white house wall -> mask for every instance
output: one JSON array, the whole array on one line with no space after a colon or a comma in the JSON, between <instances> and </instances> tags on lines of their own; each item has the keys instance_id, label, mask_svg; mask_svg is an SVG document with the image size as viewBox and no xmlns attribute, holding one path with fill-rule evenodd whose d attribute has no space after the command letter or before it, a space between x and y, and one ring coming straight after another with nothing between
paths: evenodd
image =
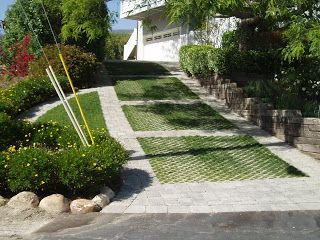
<instances>
[{"instance_id":1,"label":"white house wall","mask_svg":"<svg viewBox=\"0 0 320 240\"><path fill-rule=\"evenodd\" d=\"M137 60L144 60L144 43L143 30L142 21L139 21L138 24L138 32L137 49Z\"/></svg>"},{"instance_id":2,"label":"white house wall","mask_svg":"<svg viewBox=\"0 0 320 240\"><path fill-rule=\"evenodd\" d=\"M212 40L214 46L218 48L221 47L223 34L226 32L234 30L237 28L237 22L239 21L238 19L233 17L234 18L214 18L213 21L216 25L215 31L211 37L211 41Z\"/></svg>"},{"instance_id":3,"label":"white house wall","mask_svg":"<svg viewBox=\"0 0 320 240\"><path fill-rule=\"evenodd\" d=\"M188 30L187 26L180 26L176 24L168 24L168 20L160 13L148 17L152 23L151 25L156 26L156 30L152 31L144 26L140 20L139 22L137 60L156 61L170 61L175 62L179 61L179 51L182 45L195 44L199 43L193 32ZM237 20L234 18L214 18L213 21L217 26L213 32L211 39L215 47L221 47L222 36L226 32L236 28Z\"/></svg>"}]
</instances>

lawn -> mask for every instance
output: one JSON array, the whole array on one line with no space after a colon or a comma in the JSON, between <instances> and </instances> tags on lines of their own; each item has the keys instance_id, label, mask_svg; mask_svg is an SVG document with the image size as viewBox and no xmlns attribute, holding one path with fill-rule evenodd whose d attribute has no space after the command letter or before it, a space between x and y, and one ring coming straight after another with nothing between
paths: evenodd
<instances>
[{"instance_id":1,"label":"lawn","mask_svg":"<svg viewBox=\"0 0 320 240\"><path fill-rule=\"evenodd\" d=\"M167 78L154 78L138 79L120 80L115 83L115 89L117 93L119 99L123 101L138 100L165 100L170 99L174 100L189 99L198 99L198 96L194 93L178 79L173 77Z\"/></svg>"},{"instance_id":2,"label":"lawn","mask_svg":"<svg viewBox=\"0 0 320 240\"><path fill-rule=\"evenodd\" d=\"M91 93L83 94L79 95L79 99L84 112L87 119L88 125L89 123L90 128L106 128L106 126L102 111L101 106L100 100L97 92L93 92ZM72 125L70 120L62 105L60 105L50 110L45 114L38 119L38 122L42 122L45 123L51 120L59 123L63 125ZM81 126L85 125L84 124L81 117L80 112L77 106L76 102L73 97L69 102Z\"/></svg>"},{"instance_id":3,"label":"lawn","mask_svg":"<svg viewBox=\"0 0 320 240\"><path fill-rule=\"evenodd\" d=\"M159 104L139 106L123 106L123 110L132 128L136 131L181 130L216 130L237 128L233 124L224 118L209 106L202 103L198 103L194 104Z\"/></svg>"},{"instance_id":4,"label":"lawn","mask_svg":"<svg viewBox=\"0 0 320 240\"><path fill-rule=\"evenodd\" d=\"M126 61L108 61L110 62L105 62L105 66L107 71L109 75L170 75L170 73L167 69L160 65L156 63L148 62Z\"/></svg>"},{"instance_id":5,"label":"lawn","mask_svg":"<svg viewBox=\"0 0 320 240\"><path fill-rule=\"evenodd\" d=\"M203 137L196 136L192 137L160 138L140 138L139 140L145 152L149 155L151 165L161 183L197 182L212 181L220 181L254 179L281 178L301 177L306 175L288 164L272 153L249 136L219 137Z\"/></svg>"}]
</instances>

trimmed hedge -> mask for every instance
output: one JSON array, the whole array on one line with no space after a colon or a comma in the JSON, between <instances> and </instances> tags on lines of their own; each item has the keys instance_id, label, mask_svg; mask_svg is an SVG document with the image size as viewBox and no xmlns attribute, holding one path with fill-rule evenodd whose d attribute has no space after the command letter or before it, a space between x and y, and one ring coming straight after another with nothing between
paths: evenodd
<instances>
[{"instance_id":1,"label":"trimmed hedge","mask_svg":"<svg viewBox=\"0 0 320 240\"><path fill-rule=\"evenodd\" d=\"M69 73L73 81L75 86L80 88L85 87L91 86L94 82L93 76L97 69L98 68L97 59L93 53L88 53L84 51L78 47L69 45L61 45L60 47L68 68ZM58 52L55 45L47 45L44 49L50 63L54 68L56 75L65 75L64 69L59 57ZM37 77L47 76L45 69L47 68L47 64L46 60L43 56L30 64L30 68L29 72L30 76Z\"/></svg>"},{"instance_id":2,"label":"trimmed hedge","mask_svg":"<svg viewBox=\"0 0 320 240\"><path fill-rule=\"evenodd\" d=\"M190 58L189 51L196 45L185 45L180 48L179 54L179 58L181 69L185 72L190 76L191 76L190 69Z\"/></svg>"},{"instance_id":3,"label":"trimmed hedge","mask_svg":"<svg viewBox=\"0 0 320 240\"><path fill-rule=\"evenodd\" d=\"M16 84L5 90L0 90L0 112L4 112L13 117L15 117L24 111L28 110L31 107L52 97L57 95L48 77L31 78L29 77L24 80L19 82ZM69 83L65 77L58 77L59 82L64 90L69 90Z\"/></svg>"},{"instance_id":4,"label":"trimmed hedge","mask_svg":"<svg viewBox=\"0 0 320 240\"><path fill-rule=\"evenodd\" d=\"M237 72L268 74L278 72L281 63L280 56L276 51L269 50L264 52L252 50L245 52L239 51L232 47L222 48L214 48L213 46L203 45L189 45L181 47L180 51L180 63L182 70L188 74L199 78L213 75L215 73L222 75L228 75Z\"/></svg>"}]
</instances>

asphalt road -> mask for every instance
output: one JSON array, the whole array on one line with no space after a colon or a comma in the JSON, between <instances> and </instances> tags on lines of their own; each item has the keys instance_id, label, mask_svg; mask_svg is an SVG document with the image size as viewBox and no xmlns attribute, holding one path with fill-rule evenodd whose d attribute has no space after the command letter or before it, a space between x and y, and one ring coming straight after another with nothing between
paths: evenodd
<instances>
[{"instance_id":1,"label":"asphalt road","mask_svg":"<svg viewBox=\"0 0 320 240\"><path fill-rule=\"evenodd\" d=\"M42 228L36 233L25 239L52 240L77 240L81 239L90 240L102 239L149 240L187 240L192 239L207 240L272 240L311 240L320 239L320 212L316 211L305 212L281 212L239 213L209 214L100 214L76 215L59 218Z\"/></svg>"}]
</instances>

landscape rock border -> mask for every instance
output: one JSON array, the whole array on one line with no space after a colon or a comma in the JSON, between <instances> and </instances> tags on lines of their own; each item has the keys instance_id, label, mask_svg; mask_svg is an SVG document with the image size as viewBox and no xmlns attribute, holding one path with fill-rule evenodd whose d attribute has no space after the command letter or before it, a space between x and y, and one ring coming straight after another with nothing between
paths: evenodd
<instances>
[{"instance_id":1,"label":"landscape rock border","mask_svg":"<svg viewBox=\"0 0 320 240\"><path fill-rule=\"evenodd\" d=\"M12 208L18 210L22 210L34 208L39 208L52 215L64 213L79 214L84 214L93 212L97 212L101 210L110 203L115 194L111 188L105 186L100 189L100 194L96 195L93 199L76 199L71 201L60 194L54 194L47 196L40 200L38 196L35 193L26 191L19 193L8 200L0 196L0 207L7 205Z\"/></svg>"}]
</instances>

